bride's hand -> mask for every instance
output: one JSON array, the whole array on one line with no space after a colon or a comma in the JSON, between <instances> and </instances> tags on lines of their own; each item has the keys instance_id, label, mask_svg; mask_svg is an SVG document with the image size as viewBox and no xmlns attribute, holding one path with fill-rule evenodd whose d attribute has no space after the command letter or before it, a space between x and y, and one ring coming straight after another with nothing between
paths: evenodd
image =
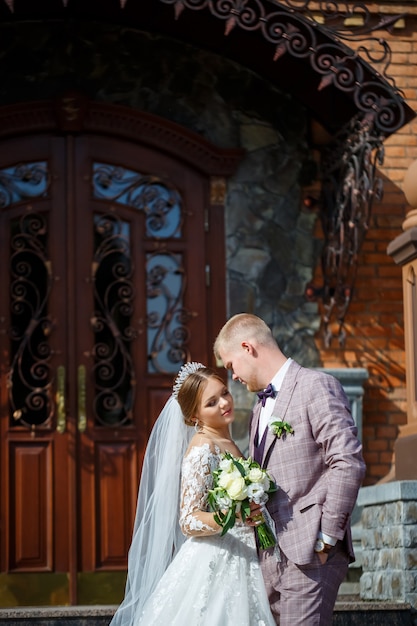
<instances>
[{"instance_id":1,"label":"bride's hand","mask_svg":"<svg viewBox=\"0 0 417 626\"><path fill-rule=\"evenodd\" d=\"M251 511L250 510L250 514L246 519L246 523L250 526L257 526L263 522L264 520L262 512L262 508L260 504L256 504L252 502L250 505Z\"/></svg>"}]
</instances>

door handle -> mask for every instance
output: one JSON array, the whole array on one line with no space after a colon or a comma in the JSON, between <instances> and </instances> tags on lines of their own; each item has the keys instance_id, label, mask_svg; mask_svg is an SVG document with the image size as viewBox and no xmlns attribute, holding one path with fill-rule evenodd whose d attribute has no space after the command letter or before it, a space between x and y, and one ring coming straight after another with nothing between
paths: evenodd
<instances>
[{"instance_id":1,"label":"door handle","mask_svg":"<svg viewBox=\"0 0 417 626\"><path fill-rule=\"evenodd\" d=\"M82 433L86 430L87 423L86 410L86 367L83 365L79 365L78 370L78 431Z\"/></svg>"},{"instance_id":2,"label":"door handle","mask_svg":"<svg viewBox=\"0 0 417 626\"><path fill-rule=\"evenodd\" d=\"M65 398L65 367L61 365L57 369L57 386L56 395L57 417L57 425L56 429L58 433L63 434L66 428L66 421Z\"/></svg>"}]
</instances>

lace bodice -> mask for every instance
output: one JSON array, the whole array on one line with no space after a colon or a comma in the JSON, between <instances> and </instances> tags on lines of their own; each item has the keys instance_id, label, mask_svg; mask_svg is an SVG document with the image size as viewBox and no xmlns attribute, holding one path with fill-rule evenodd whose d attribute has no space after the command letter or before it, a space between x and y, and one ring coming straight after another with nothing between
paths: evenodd
<instances>
[{"instance_id":1,"label":"lace bodice","mask_svg":"<svg viewBox=\"0 0 417 626\"><path fill-rule=\"evenodd\" d=\"M216 445L214 453L207 442L199 446L193 446L183 460L181 478L181 489L180 526L184 535L207 535L219 533L221 529L214 521L212 513L208 513L209 509L207 499L209 490L213 486L212 471L218 467L220 459L220 450Z\"/></svg>"}]
</instances>

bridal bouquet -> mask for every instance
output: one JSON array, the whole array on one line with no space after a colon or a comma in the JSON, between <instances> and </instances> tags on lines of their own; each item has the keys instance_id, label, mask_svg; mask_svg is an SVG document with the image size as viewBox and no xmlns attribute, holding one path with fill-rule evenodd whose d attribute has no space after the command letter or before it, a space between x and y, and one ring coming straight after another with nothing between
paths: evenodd
<instances>
[{"instance_id":1,"label":"bridal bouquet","mask_svg":"<svg viewBox=\"0 0 417 626\"><path fill-rule=\"evenodd\" d=\"M219 466L213 473L213 489L209 490L208 500L211 510L215 513L214 519L222 528L222 536L234 526L239 513L243 523L250 514L250 503L263 504L267 501L270 494L277 490L277 486L265 470L261 468L259 464L251 459L236 458L226 451L222 456ZM256 520L260 523L255 527L261 549L266 549L275 546L275 538L273 532L266 522L264 517L261 513Z\"/></svg>"}]
</instances>

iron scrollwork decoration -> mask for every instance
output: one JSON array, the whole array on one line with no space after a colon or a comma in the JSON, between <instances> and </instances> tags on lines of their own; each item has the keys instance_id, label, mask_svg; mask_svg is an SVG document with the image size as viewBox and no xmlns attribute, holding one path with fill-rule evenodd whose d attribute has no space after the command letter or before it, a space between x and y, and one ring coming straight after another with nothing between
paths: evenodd
<instances>
[{"instance_id":1,"label":"iron scrollwork decoration","mask_svg":"<svg viewBox=\"0 0 417 626\"><path fill-rule=\"evenodd\" d=\"M12 219L10 223L10 264L11 324L9 332L11 345L10 367L8 373L8 385L11 425L33 427L47 424L53 413L52 386L53 382L50 367L51 350L48 341L52 326L47 310L47 304L52 285L52 277L51 264L48 252L48 229L47 216L28 211L19 218ZM0 209L6 209L37 198L45 198L49 196L50 179L47 161L38 161L13 165L0 170Z\"/></svg>"},{"instance_id":2,"label":"iron scrollwork decoration","mask_svg":"<svg viewBox=\"0 0 417 626\"><path fill-rule=\"evenodd\" d=\"M324 243L322 255L323 288L317 288L312 285L307 286L306 293L307 299L314 300L320 295L323 303L322 328L325 346L329 347L336 336L342 347L346 338L345 317L353 296L358 265L358 256L369 226L373 202L382 200L383 185L382 180L377 174L377 167L383 164L384 152L382 137L373 135L371 127L363 121L357 120L351 122L333 146L329 147L324 155L322 188L320 206L320 212L324 236Z\"/></svg>"},{"instance_id":3,"label":"iron scrollwork decoration","mask_svg":"<svg viewBox=\"0 0 417 626\"><path fill-rule=\"evenodd\" d=\"M93 348L95 388L94 411L96 423L103 426L127 424L131 423L135 389L135 383L131 349L131 343L135 335L131 322L134 292L132 280L133 271L130 244L130 225L113 215L96 215L94 217L94 255L92 267L92 280L94 288L95 311L91 323L95 336L95 343Z\"/></svg>"},{"instance_id":4,"label":"iron scrollwork decoration","mask_svg":"<svg viewBox=\"0 0 417 626\"><path fill-rule=\"evenodd\" d=\"M173 5L176 19L186 10L208 10L215 18L225 21L225 36L229 35L236 28L257 33L271 45L271 57L275 62L285 55L308 62L319 79L317 90L322 90L331 85L351 98L363 117L371 117L378 132L390 134L405 124L405 111L401 91L396 88L394 79L387 76L387 71L391 58L391 49L383 38L370 36L376 30L389 30L402 15L381 17L374 24L369 9L361 2L339 4L336 0L331 3L312 0L282 0L282 2L259 0L159 0L164 4ZM353 16L362 18L360 28L345 26ZM355 50L344 44L342 40L350 43L355 42ZM376 71L369 63L380 65L382 71ZM369 48L360 44L367 41Z\"/></svg>"},{"instance_id":5,"label":"iron scrollwork decoration","mask_svg":"<svg viewBox=\"0 0 417 626\"><path fill-rule=\"evenodd\" d=\"M182 263L182 255L166 251L147 255L147 313L148 335L148 371L152 373L158 372L171 373L176 372L179 368L190 356L187 347L189 340L189 331L186 324L193 315L183 307L183 297L185 289L185 282L184 269Z\"/></svg>"},{"instance_id":6,"label":"iron scrollwork decoration","mask_svg":"<svg viewBox=\"0 0 417 626\"><path fill-rule=\"evenodd\" d=\"M135 172L118 166L102 163L93 163L93 192L95 198L107 200L114 203L132 207L144 212L146 216L146 233L147 237L170 238L177 238L181 236L182 214L180 196L176 189L158 177Z\"/></svg>"}]
</instances>

